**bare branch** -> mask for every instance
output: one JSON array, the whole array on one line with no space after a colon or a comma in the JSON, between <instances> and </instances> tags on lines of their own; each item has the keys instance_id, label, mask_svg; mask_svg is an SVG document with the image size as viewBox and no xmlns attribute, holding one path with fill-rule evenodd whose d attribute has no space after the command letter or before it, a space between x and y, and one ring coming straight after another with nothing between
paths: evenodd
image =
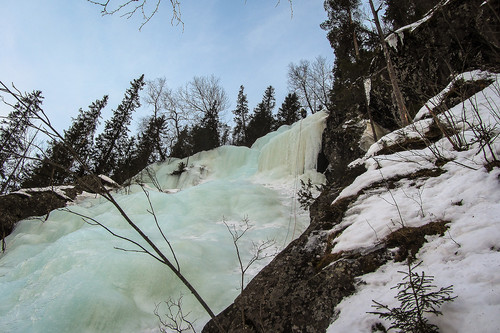
<instances>
[{"instance_id":1,"label":"bare branch","mask_svg":"<svg viewBox=\"0 0 500 333\"><path fill-rule=\"evenodd\" d=\"M154 218L157 228L162 236L164 240L167 244L174 258L177 268L177 269L180 273L180 266L178 260L171 244L163 232L163 231L160 226L151 201L149 192L141 185L141 188L146 196L147 199L151 210L148 210L148 214L149 212Z\"/></svg>"},{"instance_id":2,"label":"bare branch","mask_svg":"<svg viewBox=\"0 0 500 333\"><path fill-rule=\"evenodd\" d=\"M137 13L142 16L142 22L139 29L140 31L158 12L162 0L157 0L152 7L147 5L147 0L122 0L122 2L114 7L112 7L110 0L104 1L100 1L86 0L90 3L102 7L101 11L102 15L109 15L120 14L120 16L128 19L132 17ZM177 25L181 24L184 28L184 24L181 18L180 0L169 0L172 12L171 25Z\"/></svg>"},{"instance_id":3,"label":"bare branch","mask_svg":"<svg viewBox=\"0 0 500 333\"><path fill-rule=\"evenodd\" d=\"M187 318L190 314L190 312L184 314L182 307L182 301L183 295L181 294L177 300L170 298L166 301L161 303L156 304L155 308L154 313L158 318L162 327L160 327L160 332L164 333L168 332L164 329L166 328L179 333L187 331L191 331L196 333L194 326L195 321L191 321ZM166 307L164 314L160 314L160 308L163 303ZM162 318L165 317L166 319Z\"/></svg>"}]
</instances>

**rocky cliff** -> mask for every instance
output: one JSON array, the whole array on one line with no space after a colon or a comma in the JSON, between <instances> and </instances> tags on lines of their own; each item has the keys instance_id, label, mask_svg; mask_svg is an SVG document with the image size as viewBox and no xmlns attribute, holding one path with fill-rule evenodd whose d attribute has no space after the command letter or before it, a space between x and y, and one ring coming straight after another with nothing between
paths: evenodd
<instances>
[{"instance_id":1,"label":"rocky cliff","mask_svg":"<svg viewBox=\"0 0 500 333\"><path fill-rule=\"evenodd\" d=\"M406 104L411 116L415 116L417 112L427 100L438 93L450 82L454 75L473 69L500 71L500 24L499 19L500 1L464 0L444 1L445 5L437 7L421 20L413 24L399 29L386 38L390 46L391 57L395 65ZM360 105L348 110L349 114L338 115L332 113L328 119L327 129L323 137L323 150L330 163L328 176L332 182L342 176L347 165L353 160L363 155L366 150L359 142L365 132L371 133L371 128L367 131L367 114L360 113L366 108ZM385 58L380 50L373 60L371 66L371 73L370 107L375 123L384 129L393 130L397 128L397 109L391 95L391 86L385 66ZM380 130L380 134L385 132Z\"/></svg>"}]
</instances>

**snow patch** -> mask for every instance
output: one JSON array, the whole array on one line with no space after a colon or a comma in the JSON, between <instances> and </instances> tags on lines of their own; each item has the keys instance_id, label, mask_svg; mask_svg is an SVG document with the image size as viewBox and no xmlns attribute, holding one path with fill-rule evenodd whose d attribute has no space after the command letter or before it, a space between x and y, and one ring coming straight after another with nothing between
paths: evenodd
<instances>
[{"instance_id":1,"label":"snow patch","mask_svg":"<svg viewBox=\"0 0 500 333\"><path fill-rule=\"evenodd\" d=\"M51 192L55 194L63 199L67 201L71 201L72 199L66 195L65 190L69 189L73 189L74 187L70 185L65 185L63 186L52 186L40 188L35 188L21 189L17 191L13 192L10 193L13 194L17 194L22 195L27 197L31 197L31 193L36 193Z\"/></svg>"},{"instance_id":2,"label":"snow patch","mask_svg":"<svg viewBox=\"0 0 500 333\"><path fill-rule=\"evenodd\" d=\"M431 177L407 179L403 176L419 170L435 168L433 155L428 149L403 151L395 154L374 156L380 149L380 141L372 146L365 157L354 162L356 164L364 163L368 170L342 191L339 198L358 194L361 189L365 190L349 207L342 222L329 232L344 229L342 233L336 238L332 253L355 250L377 246L388 235L403 226L416 227L435 221L448 221L448 229L443 236L429 236L415 258L423 263L417 269L435 277L434 283L438 288L453 285L456 300L441 307L442 317L429 317L430 322L437 325L442 332L463 332L478 331L491 333L500 331L500 278L498 274L500 258L500 219L500 167L488 172L483 165L491 155L482 152L469 125L481 122L493 130L494 140L491 144L496 155L500 154L499 123L500 87L498 75L475 71L458 76L465 79L494 78L495 82L463 103L448 111L448 115L455 118L469 150L455 152L445 138L430 146L452 160L441 167L445 172ZM326 332L371 332L374 324L381 321L388 328L390 323L366 312L374 311L372 300L394 307L399 306L394 288L404 276L397 271L407 271L405 264L390 262L373 272L359 277L355 293L341 302L336 308L340 312ZM394 144L402 141L402 137L413 136L415 129L408 127L381 138ZM396 176L403 177L389 188L383 181ZM425 129L428 124L424 118L416 124ZM435 99L439 102L440 94Z\"/></svg>"}]
</instances>

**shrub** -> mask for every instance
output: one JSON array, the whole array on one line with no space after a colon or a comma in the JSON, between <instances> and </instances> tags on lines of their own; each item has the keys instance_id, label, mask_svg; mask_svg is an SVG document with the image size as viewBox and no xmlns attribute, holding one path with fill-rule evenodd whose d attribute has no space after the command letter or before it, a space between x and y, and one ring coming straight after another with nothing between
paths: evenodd
<instances>
[{"instance_id":1,"label":"shrub","mask_svg":"<svg viewBox=\"0 0 500 333\"><path fill-rule=\"evenodd\" d=\"M400 271L398 272L404 274L402 281L395 286L399 291L396 297L400 303L399 307L393 308L375 301L373 306L378 311L368 312L377 315L383 319L391 320L391 326L386 330L397 329L399 333L427 333L440 332L437 326L428 322L425 314L443 315L439 308L443 303L453 301L457 296L451 296L453 289L452 285L436 290L436 286L432 285L434 277L426 274L422 271L420 275L414 271L421 263L412 265L410 260L408 260L408 272ZM378 324L372 328L377 331L381 331L381 324Z\"/></svg>"}]
</instances>

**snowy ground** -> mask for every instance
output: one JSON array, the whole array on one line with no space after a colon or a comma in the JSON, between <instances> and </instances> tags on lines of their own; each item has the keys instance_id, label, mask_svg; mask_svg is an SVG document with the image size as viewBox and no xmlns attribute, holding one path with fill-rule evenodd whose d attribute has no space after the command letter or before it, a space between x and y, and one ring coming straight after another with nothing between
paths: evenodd
<instances>
[{"instance_id":1,"label":"snowy ground","mask_svg":"<svg viewBox=\"0 0 500 333\"><path fill-rule=\"evenodd\" d=\"M321 144L321 134L325 126L326 114L320 112L290 127L285 127L260 139L251 149L243 147L223 147L207 152L203 152L182 161L188 166L181 175L171 175L178 168L179 160L151 166L150 178L147 174L136 178L146 188L162 229L173 246L183 274L188 278L216 314L228 306L239 293L239 268L231 236L222 221L238 225L246 216L253 226L239 242L244 263L252 257L252 243L273 239L278 250L300 235L309 223L308 212L301 210L296 203L299 178L311 178L316 182L322 182L324 177L313 171ZM161 263L142 253L121 251L116 249L137 250L133 245L113 237L101 227L87 224L78 216L63 210L51 212L48 220L26 220L19 223L12 234L6 238L7 251L0 255L0 332L158 332L158 321L153 312L157 303L183 295L184 312L191 311L189 319L196 320L195 325L199 330L209 318L181 284ZM146 196L138 184L117 191L115 198L140 228L154 240L166 254L170 252L157 229ZM84 195L67 209L93 218L120 235L136 240L142 243L109 202L93 195ZM270 259L256 262L246 273L246 282L256 274Z\"/></svg>"},{"instance_id":2,"label":"snowy ground","mask_svg":"<svg viewBox=\"0 0 500 333\"><path fill-rule=\"evenodd\" d=\"M404 179L396 183L395 189L372 190L362 195L351 206L339 228L345 228L332 251L336 252L373 246L390 233L402 226L417 227L433 221L450 221L448 230L443 237L432 236L419 252L416 259L423 262L416 272L435 276L434 284L439 287L453 285L454 295L459 296L452 302L442 306L443 317L429 317L430 322L437 325L442 332L478 332L491 333L500 332L500 237L500 171L498 167L488 172L484 166L487 160L493 160L491 153L487 147L484 153L470 125L479 123L481 118L484 125L498 135L500 131L500 87L499 76L485 73L475 72L462 75L466 80L488 77L495 80L493 84L464 103L452 108L449 114L453 116L463 138L469 143L468 150L456 152L445 138L425 150L406 151L391 155L373 156L383 146L382 141L393 142L415 135L415 129L425 125L426 120L422 120L414 126L390 134L372 147L365 158L355 163L365 163L369 170L342 192L340 197L351 195L375 182L427 168L434 168L435 155L431 149L452 160L441 167L445 172L437 177L412 180ZM355 294L343 300L337 308L340 312L338 319L331 324L327 332L371 332L372 325L381 321L378 316L366 313L374 310L372 300L394 307L400 306L398 300L394 298L398 290L393 288L404 276L397 271L407 271L406 263L389 262L374 272L361 277ZM500 156L500 141L497 137L491 145L496 157ZM433 106L444 94L439 94L434 100ZM424 118L426 112L424 108L418 117ZM383 322L386 327L390 327L390 322Z\"/></svg>"}]
</instances>

